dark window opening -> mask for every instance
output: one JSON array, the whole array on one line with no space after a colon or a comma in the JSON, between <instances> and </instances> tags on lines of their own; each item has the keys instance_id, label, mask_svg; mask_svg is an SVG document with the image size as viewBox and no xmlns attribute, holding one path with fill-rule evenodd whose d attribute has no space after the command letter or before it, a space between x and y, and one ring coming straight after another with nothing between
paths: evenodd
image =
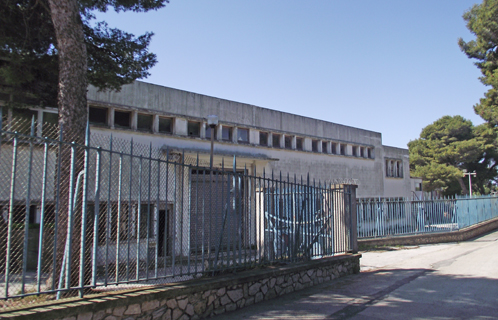
<instances>
[{"instance_id":1,"label":"dark window opening","mask_svg":"<svg viewBox=\"0 0 498 320\"><path fill-rule=\"evenodd\" d=\"M296 138L296 148L297 150L301 150L302 152L303 148L303 138Z\"/></svg>"},{"instance_id":2,"label":"dark window opening","mask_svg":"<svg viewBox=\"0 0 498 320\"><path fill-rule=\"evenodd\" d=\"M327 153L327 142L322 142L322 153Z\"/></svg>"},{"instance_id":3,"label":"dark window opening","mask_svg":"<svg viewBox=\"0 0 498 320\"><path fill-rule=\"evenodd\" d=\"M340 147L340 153L341 155L345 155L346 153L345 149L345 145L341 144Z\"/></svg>"},{"instance_id":4,"label":"dark window opening","mask_svg":"<svg viewBox=\"0 0 498 320\"><path fill-rule=\"evenodd\" d=\"M137 117L137 130L150 132L152 131L153 121L153 115L143 114L138 114Z\"/></svg>"},{"instance_id":5,"label":"dark window opening","mask_svg":"<svg viewBox=\"0 0 498 320\"><path fill-rule=\"evenodd\" d=\"M259 134L260 140L259 144L263 146L268 146L268 133L266 132L260 132Z\"/></svg>"},{"instance_id":6,"label":"dark window opening","mask_svg":"<svg viewBox=\"0 0 498 320\"><path fill-rule=\"evenodd\" d=\"M53 139L57 139L58 137L58 114L56 113L45 112L44 111L43 116L42 136L47 137Z\"/></svg>"},{"instance_id":7,"label":"dark window opening","mask_svg":"<svg viewBox=\"0 0 498 320\"><path fill-rule=\"evenodd\" d=\"M244 129L238 128L237 133L237 141L240 143L249 143L249 129Z\"/></svg>"},{"instance_id":8,"label":"dark window opening","mask_svg":"<svg viewBox=\"0 0 498 320\"><path fill-rule=\"evenodd\" d=\"M360 157L364 157L365 156L364 147L360 147Z\"/></svg>"},{"instance_id":9,"label":"dark window opening","mask_svg":"<svg viewBox=\"0 0 498 320\"><path fill-rule=\"evenodd\" d=\"M114 122L114 126L117 127L126 128L130 128L131 126L131 112L121 111L115 111Z\"/></svg>"},{"instance_id":10,"label":"dark window opening","mask_svg":"<svg viewBox=\"0 0 498 320\"><path fill-rule=\"evenodd\" d=\"M352 147L352 154L353 156L357 156L357 148L359 147L353 146Z\"/></svg>"},{"instance_id":11,"label":"dark window opening","mask_svg":"<svg viewBox=\"0 0 498 320\"><path fill-rule=\"evenodd\" d=\"M287 136L284 137L285 145L285 149L292 149L292 138L293 137L285 135Z\"/></svg>"},{"instance_id":12,"label":"dark window opening","mask_svg":"<svg viewBox=\"0 0 498 320\"><path fill-rule=\"evenodd\" d=\"M318 142L320 141L316 140L312 140L312 151L314 152L318 152Z\"/></svg>"},{"instance_id":13,"label":"dark window opening","mask_svg":"<svg viewBox=\"0 0 498 320\"><path fill-rule=\"evenodd\" d=\"M222 140L227 141L232 141L232 129L231 127L227 127L223 126L222 129Z\"/></svg>"},{"instance_id":14,"label":"dark window opening","mask_svg":"<svg viewBox=\"0 0 498 320\"><path fill-rule=\"evenodd\" d=\"M280 145L280 135L278 134L273 134L272 137L272 144L274 148L278 148L282 147Z\"/></svg>"},{"instance_id":15,"label":"dark window opening","mask_svg":"<svg viewBox=\"0 0 498 320\"><path fill-rule=\"evenodd\" d=\"M103 125L107 125L108 121L108 109L106 108L93 107L89 107L89 122L92 124Z\"/></svg>"},{"instance_id":16,"label":"dark window opening","mask_svg":"<svg viewBox=\"0 0 498 320\"><path fill-rule=\"evenodd\" d=\"M21 134L31 135L31 125L33 117L35 122L34 135L36 135L36 124L38 116L38 112L33 110L25 109L14 108L12 111L12 121L11 125L9 129L11 131L16 131Z\"/></svg>"},{"instance_id":17,"label":"dark window opening","mask_svg":"<svg viewBox=\"0 0 498 320\"><path fill-rule=\"evenodd\" d=\"M372 151L369 147L367 150L367 156L368 158L372 158Z\"/></svg>"},{"instance_id":18,"label":"dark window opening","mask_svg":"<svg viewBox=\"0 0 498 320\"><path fill-rule=\"evenodd\" d=\"M171 118L159 117L159 126L158 131L161 133L172 133L173 131L173 119Z\"/></svg>"},{"instance_id":19,"label":"dark window opening","mask_svg":"<svg viewBox=\"0 0 498 320\"><path fill-rule=\"evenodd\" d=\"M193 137L200 137L200 122L188 121L188 136Z\"/></svg>"},{"instance_id":20,"label":"dark window opening","mask_svg":"<svg viewBox=\"0 0 498 320\"><path fill-rule=\"evenodd\" d=\"M331 143L331 152L332 154L336 154L337 152L337 144L335 143Z\"/></svg>"}]
</instances>

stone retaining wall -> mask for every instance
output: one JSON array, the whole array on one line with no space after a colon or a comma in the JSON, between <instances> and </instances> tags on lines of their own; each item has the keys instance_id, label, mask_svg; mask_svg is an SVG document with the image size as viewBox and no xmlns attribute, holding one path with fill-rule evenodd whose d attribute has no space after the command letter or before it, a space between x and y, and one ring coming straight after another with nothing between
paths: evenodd
<instances>
[{"instance_id":1,"label":"stone retaining wall","mask_svg":"<svg viewBox=\"0 0 498 320\"><path fill-rule=\"evenodd\" d=\"M133 290L124 292L104 294L65 302L46 304L42 306L28 308L7 313L0 313L0 319L33 319L42 320L47 319L76 320L129 320L133 319L142 320L169 319L201 319L231 311L269 299L299 290L343 276L359 272L360 268L359 258L362 256L356 253L278 267L271 267L209 278L187 281L166 286L143 290Z\"/></svg>"},{"instance_id":2,"label":"stone retaining wall","mask_svg":"<svg viewBox=\"0 0 498 320\"><path fill-rule=\"evenodd\" d=\"M373 239L358 239L358 245L360 250L366 250L373 247L380 246L412 245L429 244L451 242L459 242L468 240L498 229L498 217L472 226L470 226L457 231L426 234L401 236Z\"/></svg>"}]
</instances>

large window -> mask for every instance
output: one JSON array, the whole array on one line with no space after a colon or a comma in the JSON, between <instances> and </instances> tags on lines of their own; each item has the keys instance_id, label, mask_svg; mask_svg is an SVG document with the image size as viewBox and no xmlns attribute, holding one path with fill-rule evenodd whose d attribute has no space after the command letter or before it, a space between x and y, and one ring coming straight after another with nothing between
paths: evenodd
<instances>
[{"instance_id":1,"label":"large window","mask_svg":"<svg viewBox=\"0 0 498 320\"><path fill-rule=\"evenodd\" d=\"M232 127L222 126L222 140L225 141L232 141Z\"/></svg>"},{"instance_id":2,"label":"large window","mask_svg":"<svg viewBox=\"0 0 498 320\"><path fill-rule=\"evenodd\" d=\"M147 114L143 114L139 113L137 116L137 130L149 132L152 132L153 120L153 115Z\"/></svg>"},{"instance_id":3,"label":"large window","mask_svg":"<svg viewBox=\"0 0 498 320\"><path fill-rule=\"evenodd\" d=\"M340 154L342 155L346 155L346 145L342 144L340 144Z\"/></svg>"},{"instance_id":4,"label":"large window","mask_svg":"<svg viewBox=\"0 0 498 320\"><path fill-rule=\"evenodd\" d=\"M272 146L275 148L281 148L280 141L281 135L279 134L272 134Z\"/></svg>"},{"instance_id":5,"label":"large window","mask_svg":"<svg viewBox=\"0 0 498 320\"><path fill-rule=\"evenodd\" d=\"M327 142L323 141L322 144L322 153L327 153Z\"/></svg>"},{"instance_id":6,"label":"large window","mask_svg":"<svg viewBox=\"0 0 498 320\"><path fill-rule=\"evenodd\" d=\"M305 139L298 137L296 139L296 149L301 151L305 148L303 148L304 143L303 140Z\"/></svg>"},{"instance_id":7,"label":"large window","mask_svg":"<svg viewBox=\"0 0 498 320\"><path fill-rule=\"evenodd\" d=\"M114 126L120 128L131 128L131 112L125 111L121 111L115 110L114 121Z\"/></svg>"},{"instance_id":8,"label":"large window","mask_svg":"<svg viewBox=\"0 0 498 320\"><path fill-rule=\"evenodd\" d=\"M107 125L108 123L108 109L106 108L90 106L89 109L89 120L90 124L99 125Z\"/></svg>"},{"instance_id":9,"label":"large window","mask_svg":"<svg viewBox=\"0 0 498 320\"><path fill-rule=\"evenodd\" d=\"M237 131L237 141L240 143L249 143L249 129L243 128L238 128Z\"/></svg>"},{"instance_id":10,"label":"large window","mask_svg":"<svg viewBox=\"0 0 498 320\"><path fill-rule=\"evenodd\" d=\"M285 135L284 140L285 145L285 149L292 149L292 136Z\"/></svg>"},{"instance_id":11,"label":"large window","mask_svg":"<svg viewBox=\"0 0 498 320\"><path fill-rule=\"evenodd\" d=\"M268 146L268 132L264 132L260 131L259 135L260 139L259 144L262 146Z\"/></svg>"},{"instance_id":12,"label":"large window","mask_svg":"<svg viewBox=\"0 0 498 320\"><path fill-rule=\"evenodd\" d=\"M337 154L337 144L335 143L331 143L331 153L333 154Z\"/></svg>"},{"instance_id":13,"label":"large window","mask_svg":"<svg viewBox=\"0 0 498 320\"><path fill-rule=\"evenodd\" d=\"M188 136L193 137L200 137L200 122L192 121L188 121Z\"/></svg>"},{"instance_id":14,"label":"large window","mask_svg":"<svg viewBox=\"0 0 498 320\"><path fill-rule=\"evenodd\" d=\"M317 140L312 140L312 151L314 152L318 152L318 145L319 141Z\"/></svg>"},{"instance_id":15,"label":"large window","mask_svg":"<svg viewBox=\"0 0 498 320\"><path fill-rule=\"evenodd\" d=\"M173 120L172 118L164 117L159 117L159 126L158 131L161 133L169 133L169 134L173 133Z\"/></svg>"}]
</instances>

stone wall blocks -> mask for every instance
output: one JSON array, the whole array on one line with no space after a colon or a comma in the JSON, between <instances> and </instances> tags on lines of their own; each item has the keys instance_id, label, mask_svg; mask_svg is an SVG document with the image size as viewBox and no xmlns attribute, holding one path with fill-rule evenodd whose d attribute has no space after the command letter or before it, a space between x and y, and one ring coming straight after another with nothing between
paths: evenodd
<instances>
[{"instance_id":1,"label":"stone wall blocks","mask_svg":"<svg viewBox=\"0 0 498 320\"><path fill-rule=\"evenodd\" d=\"M245 305L247 306L251 305L255 303L255 299L254 297L250 297L245 300Z\"/></svg>"},{"instance_id":2,"label":"stone wall blocks","mask_svg":"<svg viewBox=\"0 0 498 320\"><path fill-rule=\"evenodd\" d=\"M267 300L275 298L277 295L277 294L274 288L273 288L269 290L265 296L265 300Z\"/></svg>"},{"instance_id":3,"label":"stone wall blocks","mask_svg":"<svg viewBox=\"0 0 498 320\"><path fill-rule=\"evenodd\" d=\"M178 306L181 310L185 310L185 307L186 309L188 303L188 299L184 298L186 299L180 299L182 300L177 299Z\"/></svg>"},{"instance_id":4,"label":"stone wall blocks","mask_svg":"<svg viewBox=\"0 0 498 320\"><path fill-rule=\"evenodd\" d=\"M270 288L274 288L275 284L277 280L278 279L272 278L270 281L269 286Z\"/></svg>"},{"instance_id":5,"label":"stone wall blocks","mask_svg":"<svg viewBox=\"0 0 498 320\"><path fill-rule=\"evenodd\" d=\"M174 309L172 313L172 320L178 320L183 314L183 312L182 311L178 309Z\"/></svg>"},{"instance_id":6,"label":"stone wall blocks","mask_svg":"<svg viewBox=\"0 0 498 320\"><path fill-rule=\"evenodd\" d=\"M78 314L77 319L78 320L91 320L93 315L91 312L86 313Z\"/></svg>"},{"instance_id":7,"label":"stone wall blocks","mask_svg":"<svg viewBox=\"0 0 498 320\"><path fill-rule=\"evenodd\" d=\"M163 307L159 309L154 311L152 314L152 318L153 320L162 318L162 317L166 312L166 307Z\"/></svg>"},{"instance_id":8,"label":"stone wall blocks","mask_svg":"<svg viewBox=\"0 0 498 320\"><path fill-rule=\"evenodd\" d=\"M212 304L210 306L209 304L206 310L202 315L202 318L206 318L210 316L213 313L214 307Z\"/></svg>"},{"instance_id":9,"label":"stone wall blocks","mask_svg":"<svg viewBox=\"0 0 498 320\"><path fill-rule=\"evenodd\" d=\"M141 309L140 304L131 304L133 305L129 305L124 313L124 315L137 315L141 314Z\"/></svg>"},{"instance_id":10,"label":"stone wall blocks","mask_svg":"<svg viewBox=\"0 0 498 320\"><path fill-rule=\"evenodd\" d=\"M277 276L277 282L275 282L279 285L282 284L285 280L283 276L279 276L278 278Z\"/></svg>"},{"instance_id":11,"label":"stone wall blocks","mask_svg":"<svg viewBox=\"0 0 498 320\"><path fill-rule=\"evenodd\" d=\"M208 297L207 304L208 306L212 304L215 300L216 299L216 295L211 295Z\"/></svg>"},{"instance_id":12,"label":"stone wall blocks","mask_svg":"<svg viewBox=\"0 0 498 320\"><path fill-rule=\"evenodd\" d=\"M321 277L323 275L323 271L320 269L318 269L316 273L317 278L318 277Z\"/></svg>"},{"instance_id":13,"label":"stone wall blocks","mask_svg":"<svg viewBox=\"0 0 498 320\"><path fill-rule=\"evenodd\" d=\"M177 320L190 320L190 317L188 315L184 314Z\"/></svg>"},{"instance_id":14,"label":"stone wall blocks","mask_svg":"<svg viewBox=\"0 0 498 320\"><path fill-rule=\"evenodd\" d=\"M124 313L126 309L126 306L120 306L113 309L115 310L111 313L115 316L119 317L123 316Z\"/></svg>"},{"instance_id":15,"label":"stone wall blocks","mask_svg":"<svg viewBox=\"0 0 498 320\"><path fill-rule=\"evenodd\" d=\"M294 292L294 288L291 286L287 286L289 287L285 288L285 294L287 294L293 292Z\"/></svg>"},{"instance_id":16,"label":"stone wall blocks","mask_svg":"<svg viewBox=\"0 0 498 320\"><path fill-rule=\"evenodd\" d=\"M93 314L92 320L100 320L104 319L105 315L106 317L106 312L105 310L101 310Z\"/></svg>"},{"instance_id":17,"label":"stone wall blocks","mask_svg":"<svg viewBox=\"0 0 498 320\"><path fill-rule=\"evenodd\" d=\"M185 313L190 316L193 316L195 313L194 308L192 304L188 304L185 310Z\"/></svg>"},{"instance_id":18,"label":"stone wall blocks","mask_svg":"<svg viewBox=\"0 0 498 320\"><path fill-rule=\"evenodd\" d=\"M314 271L315 270L311 269L307 271L307 275L310 277L312 277L314 272Z\"/></svg>"},{"instance_id":19,"label":"stone wall blocks","mask_svg":"<svg viewBox=\"0 0 498 320\"><path fill-rule=\"evenodd\" d=\"M169 307L167 308L174 309L177 307L177 301L175 299L172 299L168 300L166 304Z\"/></svg>"},{"instance_id":20,"label":"stone wall blocks","mask_svg":"<svg viewBox=\"0 0 498 320\"><path fill-rule=\"evenodd\" d=\"M227 292L227 294L233 302L236 302L243 298L244 294L242 289L238 289L236 290L232 290Z\"/></svg>"},{"instance_id":21,"label":"stone wall blocks","mask_svg":"<svg viewBox=\"0 0 498 320\"><path fill-rule=\"evenodd\" d=\"M264 297L263 294L264 293L258 292L255 297L255 303L257 303L263 300Z\"/></svg>"},{"instance_id":22,"label":"stone wall blocks","mask_svg":"<svg viewBox=\"0 0 498 320\"><path fill-rule=\"evenodd\" d=\"M221 308L218 308L214 310L214 314L217 315L221 314L225 312L225 308L223 307L219 307Z\"/></svg>"},{"instance_id":23,"label":"stone wall blocks","mask_svg":"<svg viewBox=\"0 0 498 320\"><path fill-rule=\"evenodd\" d=\"M240 299L242 300L237 301L236 306L237 304L237 308L243 308L245 305L245 299Z\"/></svg>"},{"instance_id":24,"label":"stone wall blocks","mask_svg":"<svg viewBox=\"0 0 498 320\"><path fill-rule=\"evenodd\" d=\"M276 295L280 295L283 290L283 288L277 285L274 287L276 293L278 294Z\"/></svg>"},{"instance_id":25,"label":"stone wall blocks","mask_svg":"<svg viewBox=\"0 0 498 320\"><path fill-rule=\"evenodd\" d=\"M233 311L237 309L237 307L236 303L231 303L227 305L226 304L225 309L227 311Z\"/></svg>"},{"instance_id":26,"label":"stone wall blocks","mask_svg":"<svg viewBox=\"0 0 498 320\"><path fill-rule=\"evenodd\" d=\"M226 293L226 289L225 288L221 288L217 291L217 295L220 297L222 296Z\"/></svg>"},{"instance_id":27,"label":"stone wall blocks","mask_svg":"<svg viewBox=\"0 0 498 320\"><path fill-rule=\"evenodd\" d=\"M300 278L299 274L294 274L292 277L292 279L294 283L298 282L299 278Z\"/></svg>"},{"instance_id":28,"label":"stone wall blocks","mask_svg":"<svg viewBox=\"0 0 498 320\"><path fill-rule=\"evenodd\" d=\"M147 301L143 302L141 308L143 313L144 312L145 312L156 309L159 307L159 301L157 300L150 300L152 301Z\"/></svg>"},{"instance_id":29,"label":"stone wall blocks","mask_svg":"<svg viewBox=\"0 0 498 320\"><path fill-rule=\"evenodd\" d=\"M265 296L268 290L268 286L265 284L265 285L261 287L261 291Z\"/></svg>"},{"instance_id":30,"label":"stone wall blocks","mask_svg":"<svg viewBox=\"0 0 498 320\"><path fill-rule=\"evenodd\" d=\"M205 312L206 308L206 302L204 301L197 301L193 306L196 315L197 314L203 314Z\"/></svg>"},{"instance_id":31,"label":"stone wall blocks","mask_svg":"<svg viewBox=\"0 0 498 320\"><path fill-rule=\"evenodd\" d=\"M231 299L227 296L229 295L223 295L225 296L221 297L220 302L222 306L224 306L230 303L231 301Z\"/></svg>"},{"instance_id":32,"label":"stone wall blocks","mask_svg":"<svg viewBox=\"0 0 498 320\"><path fill-rule=\"evenodd\" d=\"M243 288L243 293L244 297L247 297L249 295L248 292L249 285L248 283L244 283Z\"/></svg>"},{"instance_id":33,"label":"stone wall blocks","mask_svg":"<svg viewBox=\"0 0 498 320\"><path fill-rule=\"evenodd\" d=\"M248 295L250 296L254 296L258 291L259 293L259 291L261 287L261 283L257 283L253 284L253 285L249 287L249 290Z\"/></svg>"},{"instance_id":34,"label":"stone wall blocks","mask_svg":"<svg viewBox=\"0 0 498 320\"><path fill-rule=\"evenodd\" d=\"M305 275L302 279L303 283L307 283L306 284L311 282L311 280L309 276L307 275Z\"/></svg>"},{"instance_id":35,"label":"stone wall blocks","mask_svg":"<svg viewBox=\"0 0 498 320\"><path fill-rule=\"evenodd\" d=\"M112 315L108 315L108 316L103 319L105 320L118 320L118 318Z\"/></svg>"}]
</instances>

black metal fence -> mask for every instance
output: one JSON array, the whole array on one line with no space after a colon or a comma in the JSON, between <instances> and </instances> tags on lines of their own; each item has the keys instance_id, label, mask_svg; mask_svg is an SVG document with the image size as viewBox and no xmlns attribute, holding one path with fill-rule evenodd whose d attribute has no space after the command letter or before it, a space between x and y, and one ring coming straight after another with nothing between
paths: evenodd
<instances>
[{"instance_id":1,"label":"black metal fence","mask_svg":"<svg viewBox=\"0 0 498 320\"><path fill-rule=\"evenodd\" d=\"M236 158L229 159L228 164L212 170L197 158L190 158L181 153L121 140L108 136L88 133L85 145L72 144L55 126L44 125L45 139L35 133L36 124L33 120L29 131L30 123L12 122L1 131L0 156L0 251L3 255L0 264L0 290L4 308L29 301L25 297L43 295L49 300L77 292L82 297L85 293L180 281L227 271L278 262L293 262L329 256L354 250L356 241L355 208L355 187L350 185L337 186L306 181L265 174L258 176L249 174L250 169L237 169Z\"/></svg>"}]
</instances>

